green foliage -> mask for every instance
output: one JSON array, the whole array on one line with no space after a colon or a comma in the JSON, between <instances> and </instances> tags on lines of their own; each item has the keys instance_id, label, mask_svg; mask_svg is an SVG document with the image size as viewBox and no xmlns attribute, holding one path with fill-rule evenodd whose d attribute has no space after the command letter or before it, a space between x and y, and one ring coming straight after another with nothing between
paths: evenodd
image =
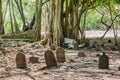
<instances>
[{"instance_id":1,"label":"green foliage","mask_svg":"<svg viewBox=\"0 0 120 80\"><path fill-rule=\"evenodd\" d=\"M24 3L24 6L27 6L28 4L28 2L26 0Z\"/></svg>"},{"instance_id":2,"label":"green foliage","mask_svg":"<svg viewBox=\"0 0 120 80\"><path fill-rule=\"evenodd\" d=\"M87 30L96 29L103 29L102 25L101 24L101 15L95 10L90 10L89 12L88 10L86 21L86 28ZM81 25L84 23L84 20L82 16Z\"/></svg>"},{"instance_id":3,"label":"green foliage","mask_svg":"<svg viewBox=\"0 0 120 80\"><path fill-rule=\"evenodd\" d=\"M31 21L33 17L32 17L35 12L35 7L34 6L35 4L29 0L24 0L22 1L23 3L23 8L26 21L26 23L30 23L30 21ZM5 17L5 19L3 19L5 28L5 33L11 33L10 20L9 16L10 18L8 7L7 0L3 0L3 4L2 2L3 6L1 7L3 7L2 11L3 9L3 17ZM14 10L16 19L19 27L22 32L22 26L23 26L19 11L18 10L18 9L15 3L14 4ZM6 11L6 9L7 9L7 10ZM14 26L14 23L13 24Z\"/></svg>"},{"instance_id":4,"label":"green foliage","mask_svg":"<svg viewBox=\"0 0 120 80\"><path fill-rule=\"evenodd\" d=\"M86 28L87 30L94 29L104 29L104 27L101 23L101 19L102 15L98 13L95 9L95 6L98 6L98 9L103 13L105 13L104 17L104 21L108 24L112 23L111 22L110 19L110 14L108 4L110 3L112 7L112 13L114 18L116 14L117 15L120 11L120 0L97 0L96 1L94 4L92 4L95 0L91 0L89 2L93 5L90 8L92 8L88 11L86 23ZM24 14L25 15L26 23L30 23L31 19L32 21L33 15L35 12L35 2L32 2L32 0L22 0L23 4ZM5 31L6 33L10 33L11 32L10 21L9 14L8 10L9 12L8 7L7 0L3 0L3 17L4 17L6 18L2 20L4 20ZM21 31L22 29L22 24L23 26L22 21L20 15L20 14L17 7L15 3L14 4L14 10L17 22L20 29ZM44 21L46 17L45 13L43 12L42 14L42 20ZM78 0L79 7L81 7L82 0ZM120 22L118 18L115 23L118 24L120 24L118 23ZM83 21L84 19L82 18L81 23L82 25L84 21ZM43 11L45 10L45 6L43 6L43 10L44 9ZM70 0L68 0L69 6L70 4ZM7 8L7 13L6 11Z\"/></svg>"},{"instance_id":5,"label":"green foliage","mask_svg":"<svg viewBox=\"0 0 120 80\"><path fill-rule=\"evenodd\" d=\"M98 4L102 4L97 7L97 8L103 15L104 13L104 16L103 21L109 25L110 25L112 21L111 20L110 12L109 5L110 4L112 12L112 16L114 20L115 16L119 14L120 13L119 9L120 11L120 5L114 0L110 0L112 1L106 0L107 1L102 0L101 2L103 2ZM93 8L94 9L91 9L88 11L86 23L86 28L87 30L96 29L105 29L106 27L105 26L101 24L101 19L102 15L99 13ZM114 23L119 25L119 19L117 18ZM82 17L81 24L83 24L83 20L84 20Z\"/></svg>"}]
</instances>

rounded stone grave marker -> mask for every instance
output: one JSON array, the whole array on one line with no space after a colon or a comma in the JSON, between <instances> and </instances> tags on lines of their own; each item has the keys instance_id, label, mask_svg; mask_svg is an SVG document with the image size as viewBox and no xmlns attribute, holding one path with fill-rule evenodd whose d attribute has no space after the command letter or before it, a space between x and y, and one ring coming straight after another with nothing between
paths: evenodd
<instances>
[{"instance_id":1,"label":"rounded stone grave marker","mask_svg":"<svg viewBox=\"0 0 120 80\"><path fill-rule=\"evenodd\" d=\"M96 54L96 57L100 57L101 55L100 54Z\"/></svg>"},{"instance_id":2,"label":"rounded stone grave marker","mask_svg":"<svg viewBox=\"0 0 120 80\"><path fill-rule=\"evenodd\" d=\"M84 51L79 51L78 53L78 57L86 57L86 56Z\"/></svg>"},{"instance_id":3,"label":"rounded stone grave marker","mask_svg":"<svg viewBox=\"0 0 120 80\"><path fill-rule=\"evenodd\" d=\"M26 58L24 54L20 52L16 55L16 67L19 69L23 69L27 68L26 65Z\"/></svg>"},{"instance_id":4,"label":"rounded stone grave marker","mask_svg":"<svg viewBox=\"0 0 120 80\"><path fill-rule=\"evenodd\" d=\"M46 66L48 67L52 67L57 66L57 64L54 54L51 50L47 50L45 53L45 58Z\"/></svg>"},{"instance_id":5,"label":"rounded stone grave marker","mask_svg":"<svg viewBox=\"0 0 120 80\"><path fill-rule=\"evenodd\" d=\"M56 54L57 62L61 62L61 63L66 61L65 56L65 52L63 48L62 47L58 47L56 51Z\"/></svg>"},{"instance_id":6,"label":"rounded stone grave marker","mask_svg":"<svg viewBox=\"0 0 120 80\"><path fill-rule=\"evenodd\" d=\"M29 63L39 63L38 58L38 57L31 56L29 59Z\"/></svg>"},{"instance_id":7,"label":"rounded stone grave marker","mask_svg":"<svg viewBox=\"0 0 120 80\"><path fill-rule=\"evenodd\" d=\"M103 55L99 57L99 66L98 64L99 69L109 69L109 58L105 53L104 51L103 54Z\"/></svg>"},{"instance_id":8,"label":"rounded stone grave marker","mask_svg":"<svg viewBox=\"0 0 120 80\"><path fill-rule=\"evenodd\" d=\"M78 50L79 49L79 45L76 41L76 43L74 43L74 50Z\"/></svg>"},{"instance_id":9,"label":"rounded stone grave marker","mask_svg":"<svg viewBox=\"0 0 120 80\"><path fill-rule=\"evenodd\" d=\"M118 68L119 72L120 70L120 65Z\"/></svg>"},{"instance_id":10,"label":"rounded stone grave marker","mask_svg":"<svg viewBox=\"0 0 120 80\"><path fill-rule=\"evenodd\" d=\"M112 43L112 40L110 39L108 39L108 43Z\"/></svg>"},{"instance_id":11,"label":"rounded stone grave marker","mask_svg":"<svg viewBox=\"0 0 120 80\"><path fill-rule=\"evenodd\" d=\"M120 65L118 68L119 72L120 70Z\"/></svg>"}]
</instances>

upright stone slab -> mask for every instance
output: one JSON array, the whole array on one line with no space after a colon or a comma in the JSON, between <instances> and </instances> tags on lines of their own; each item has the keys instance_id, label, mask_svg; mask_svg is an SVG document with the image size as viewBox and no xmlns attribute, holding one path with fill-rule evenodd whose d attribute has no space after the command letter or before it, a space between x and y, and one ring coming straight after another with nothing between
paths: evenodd
<instances>
[{"instance_id":1,"label":"upright stone slab","mask_svg":"<svg viewBox=\"0 0 120 80\"><path fill-rule=\"evenodd\" d=\"M112 40L110 39L108 39L108 43L112 43Z\"/></svg>"},{"instance_id":2,"label":"upright stone slab","mask_svg":"<svg viewBox=\"0 0 120 80\"><path fill-rule=\"evenodd\" d=\"M78 50L79 49L79 45L76 41L76 43L74 43L74 50Z\"/></svg>"},{"instance_id":3,"label":"upright stone slab","mask_svg":"<svg viewBox=\"0 0 120 80\"><path fill-rule=\"evenodd\" d=\"M96 41L92 41L91 46L91 48L97 48L98 44L98 42Z\"/></svg>"},{"instance_id":4,"label":"upright stone slab","mask_svg":"<svg viewBox=\"0 0 120 80\"><path fill-rule=\"evenodd\" d=\"M31 56L29 59L29 63L39 63L38 58L38 57Z\"/></svg>"},{"instance_id":5,"label":"upright stone slab","mask_svg":"<svg viewBox=\"0 0 120 80\"><path fill-rule=\"evenodd\" d=\"M23 69L27 68L26 65L26 59L25 55L21 52L19 52L16 56L16 67L19 69Z\"/></svg>"},{"instance_id":6,"label":"upright stone slab","mask_svg":"<svg viewBox=\"0 0 120 80\"><path fill-rule=\"evenodd\" d=\"M48 67L52 67L57 66L57 64L54 54L51 50L47 50L45 53L45 58L46 66Z\"/></svg>"},{"instance_id":7,"label":"upright stone slab","mask_svg":"<svg viewBox=\"0 0 120 80\"><path fill-rule=\"evenodd\" d=\"M99 66L98 64L99 69L109 69L109 58L105 53L104 51L103 54L103 55L99 57Z\"/></svg>"},{"instance_id":8,"label":"upright stone slab","mask_svg":"<svg viewBox=\"0 0 120 80\"><path fill-rule=\"evenodd\" d=\"M84 51L79 51L78 53L78 57L86 57L86 56Z\"/></svg>"},{"instance_id":9,"label":"upright stone slab","mask_svg":"<svg viewBox=\"0 0 120 80\"><path fill-rule=\"evenodd\" d=\"M100 54L96 54L96 57L100 57L101 55Z\"/></svg>"},{"instance_id":10,"label":"upright stone slab","mask_svg":"<svg viewBox=\"0 0 120 80\"><path fill-rule=\"evenodd\" d=\"M118 68L119 72L120 70L120 65Z\"/></svg>"},{"instance_id":11,"label":"upright stone slab","mask_svg":"<svg viewBox=\"0 0 120 80\"><path fill-rule=\"evenodd\" d=\"M62 63L66 61L65 56L65 52L63 48L62 47L58 47L56 51L56 55L57 61L58 62Z\"/></svg>"}]
</instances>

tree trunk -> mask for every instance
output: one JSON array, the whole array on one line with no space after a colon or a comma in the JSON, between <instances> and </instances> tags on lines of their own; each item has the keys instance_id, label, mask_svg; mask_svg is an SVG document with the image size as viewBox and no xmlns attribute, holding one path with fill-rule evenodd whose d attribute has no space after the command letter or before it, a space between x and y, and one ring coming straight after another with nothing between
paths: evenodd
<instances>
[{"instance_id":1,"label":"tree trunk","mask_svg":"<svg viewBox=\"0 0 120 80\"><path fill-rule=\"evenodd\" d=\"M17 21L15 16L14 9L14 5L12 0L11 1L11 5L13 17L15 29L15 33L19 33L20 31Z\"/></svg>"},{"instance_id":2,"label":"tree trunk","mask_svg":"<svg viewBox=\"0 0 120 80\"><path fill-rule=\"evenodd\" d=\"M66 6L65 11L65 22L64 33L65 37L69 37L69 33L68 29L69 25L69 19L68 21L69 17L69 12L68 8L69 10L68 4L68 0L66 0L66 4L65 8Z\"/></svg>"},{"instance_id":3,"label":"tree trunk","mask_svg":"<svg viewBox=\"0 0 120 80\"><path fill-rule=\"evenodd\" d=\"M35 31L35 41L39 41L41 37L40 33L41 35L41 18L42 6L42 0L36 0L36 21L35 19L36 23L35 21L36 26Z\"/></svg>"},{"instance_id":4,"label":"tree trunk","mask_svg":"<svg viewBox=\"0 0 120 80\"><path fill-rule=\"evenodd\" d=\"M9 13L11 25L11 30L13 34L14 32L13 25L13 21L11 8L11 0L7 0L9 1Z\"/></svg>"},{"instance_id":5,"label":"tree trunk","mask_svg":"<svg viewBox=\"0 0 120 80\"><path fill-rule=\"evenodd\" d=\"M85 33L86 27L86 23L87 11L85 11L84 16L84 20L82 29L81 34L81 43L84 43L85 41Z\"/></svg>"},{"instance_id":6,"label":"tree trunk","mask_svg":"<svg viewBox=\"0 0 120 80\"><path fill-rule=\"evenodd\" d=\"M74 19L72 32L73 33L73 37L77 42L79 34L79 30L77 26L76 26L78 19L78 3L74 1L73 6L73 13L74 17L73 15Z\"/></svg>"},{"instance_id":7,"label":"tree trunk","mask_svg":"<svg viewBox=\"0 0 120 80\"><path fill-rule=\"evenodd\" d=\"M55 41L57 41L57 45L60 46L61 46L63 41L64 41L63 32L62 26L61 23L61 14L62 6L61 8L62 1L60 0L56 0L56 9L55 22L55 29L56 27L55 31L56 29L55 36L57 40Z\"/></svg>"},{"instance_id":8,"label":"tree trunk","mask_svg":"<svg viewBox=\"0 0 120 80\"><path fill-rule=\"evenodd\" d=\"M54 25L55 17L54 19L55 15L55 0L50 0L50 8L49 13L50 11L49 16L49 27L48 25L49 29L49 33L48 31L49 34L48 39L49 45L50 47L53 43L53 39L55 42L55 38L53 37L54 33Z\"/></svg>"},{"instance_id":9,"label":"tree trunk","mask_svg":"<svg viewBox=\"0 0 120 80\"><path fill-rule=\"evenodd\" d=\"M73 0L70 0L70 7L69 5L70 9L70 22L69 20L70 24L69 22L70 26L69 25L70 29L71 27L70 38L73 38L74 40L74 35L72 31L73 30L74 18L74 10L73 12L74 8L73 6L74 6Z\"/></svg>"},{"instance_id":10,"label":"tree trunk","mask_svg":"<svg viewBox=\"0 0 120 80\"><path fill-rule=\"evenodd\" d=\"M2 0L0 0L0 35L3 34L4 34L4 30L2 17Z\"/></svg>"},{"instance_id":11,"label":"tree trunk","mask_svg":"<svg viewBox=\"0 0 120 80\"><path fill-rule=\"evenodd\" d=\"M17 6L22 20L23 24L23 31L27 31L28 29L28 25L27 27L26 22L23 10L22 1L22 0L17 1L19 0L15 0L15 2Z\"/></svg>"},{"instance_id":12,"label":"tree trunk","mask_svg":"<svg viewBox=\"0 0 120 80\"><path fill-rule=\"evenodd\" d=\"M79 30L78 25L76 25L78 21L78 3L74 0L67 1L67 0L66 1L66 5L65 8L66 6L65 11L65 23L64 34L66 34L65 37L70 38L77 40L78 40ZM69 3L69 7L68 5Z\"/></svg>"}]
</instances>

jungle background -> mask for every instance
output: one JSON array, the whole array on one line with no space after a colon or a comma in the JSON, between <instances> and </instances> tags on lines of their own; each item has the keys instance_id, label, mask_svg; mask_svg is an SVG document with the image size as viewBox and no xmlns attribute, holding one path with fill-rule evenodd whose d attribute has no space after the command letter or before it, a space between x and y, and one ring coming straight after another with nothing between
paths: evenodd
<instances>
[{"instance_id":1,"label":"jungle background","mask_svg":"<svg viewBox=\"0 0 120 80\"><path fill-rule=\"evenodd\" d=\"M120 55L120 41L119 43L120 29L119 25L120 23L120 0L0 0L0 80L87 80L85 79L92 80L120 80L120 59L119 61ZM44 54L48 49L53 51L54 54L59 46L66 50L65 51L66 58L66 62L59 64L59 68L46 69L42 68L46 66L44 56ZM21 52L26 55L28 69L16 69L15 58L16 54ZM98 55L102 55L104 51L110 59L110 70L101 70L97 68L98 66L99 59ZM35 56L39 58L39 63L33 64L28 62L30 56ZM81 58L79 55L79 52L82 53L84 52L85 56Z\"/></svg>"}]
</instances>

